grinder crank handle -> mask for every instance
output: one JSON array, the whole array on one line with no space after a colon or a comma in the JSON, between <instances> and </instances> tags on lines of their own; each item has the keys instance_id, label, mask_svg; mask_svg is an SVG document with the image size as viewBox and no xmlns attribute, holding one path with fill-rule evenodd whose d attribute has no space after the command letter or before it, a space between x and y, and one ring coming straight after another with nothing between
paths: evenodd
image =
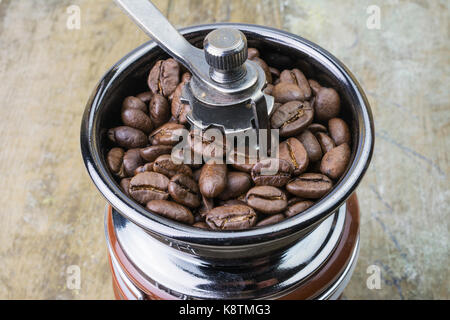
<instances>
[{"instance_id":1,"label":"grinder crank handle","mask_svg":"<svg viewBox=\"0 0 450 320\"><path fill-rule=\"evenodd\" d=\"M191 45L176 29L156 7L151 1L141 0L114 0L130 18L165 51L171 56L186 67L190 72L198 78L207 82L209 78L209 65L206 63L203 51Z\"/></svg>"}]
</instances>

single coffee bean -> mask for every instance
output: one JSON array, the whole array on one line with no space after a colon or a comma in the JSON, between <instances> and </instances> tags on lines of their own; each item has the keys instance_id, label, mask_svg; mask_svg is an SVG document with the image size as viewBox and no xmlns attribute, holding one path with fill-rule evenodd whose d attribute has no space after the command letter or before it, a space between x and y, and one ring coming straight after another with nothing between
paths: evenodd
<instances>
[{"instance_id":1,"label":"single coffee bean","mask_svg":"<svg viewBox=\"0 0 450 320\"><path fill-rule=\"evenodd\" d=\"M258 211L267 214L273 214L281 212L285 210L287 206L287 198L285 193L279 189L275 187L269 186L256 186L248 191L246 195L246 201L249 206Z\"/></svg>"},{"instance_id":2,"label":"single coffee bean","mask_svg":"<svg viewBox=\"0 0 450 320\"><path fill-rule=\"evenodd\" d=\"M187 208L177 203L171 201L163 200L152 200L146 204L146 208L151 212L176 221L190 225L194 224L194 217L191 211Z\"/></svg>"},{"instance_id":3,"label":"single coffee bean","mask_svg":"<svg viewBox=\"0 0 450 320\"><path fill-rule=\"evenodd\" d=\"M293 165L289 162L285 160L281 159L269 158L271 159L265 159L257 163L252 169L251 174L254 183L258 186L266 185L276 187L282 187L288 183L292 176L294 171ZM272 173L272 168L278 168L273 175Z\"/></svg>"},{"instance_id":4,"label":"single coffee bean","mask_svg":"<svg viewBox=\"0 0 450 320\"><path fill-rule=\"evenodd\" d=\"M137 95L136 98L140 99L143 103L144 102L147 106L151 100L153 96L153 93L151 91L147 91Z\"/></svg>"},{"instance_id":5,"label":"single coffee bean","mask_svg":"<svg viewBox=\"0 0 450 320\"><path fill-rule=\"evenodd\" d=\"M148 112L147 107L147 105L140 99L136 97L130 96L126 98L125 98L122 105L122 111L129 109L138 110L142 111L142 112L146 113Z\"/></svg>"},{"instance_id":6,"label":"single coffee bean","mask_svg":"<svg viewBox=\"0 0 450 320\"><path fill-rule=\"evenodd\" d=\"M277 214L270 216L262 220L256 224L256 227L262 227L270 225L283 221L285 218L283 214Z\"/></svg>"},{"instance_id":7,"label":"single coffee bean","mask_svg":"<svg viewBox=\"0 0 450 320\"><path fill-rule=\"evenodd\" d=\"M201 203L200 200L201 197L198 185L192 178L186 175L181 174L177 174L171 178L169 183L168 188L169 193L173 200L181 204L190 208L194 208L199 207Z\"/></svg>"},{"instance_id":8,"label":"single coffee bean","mask_svg":"<svg viewBox=\"0 0 450 320\"><path fill-rule=\"evenodd\" d=\"M298 86L296 84L283 82L278 82L274 87L272 91L272 96L274 97L275 101L283 104L292 101L304 101L306 93Z\"/></svg>"},{"instance_id":9,"label":"single coffee bean","mask_svg":"<svg viewBox=\"0 0 450 320\"><path fill-rule=\"evenodd\" d=\"M210 198L214 198L216 197L225 190L227 183L227 164L217 164L213 161L209 161L202 167L202 171L200 175L199 182L200 191L205 197Z\"/></svg>"},{"instance_id":10,"label":"single coffee bean","mask_svg":"<svg viewBox=\"0 0 450 320\"><path fill-rule=\"evenodd\" d=\"M112 148L108 153L106 159L107 165L108 167L114 175L120 178L122 178L126 177L126 174L124 170L123 164L124 150L121 148Z\"/></svg>"},{"instance_id":11,"label":"single coffee bean","mask_svg":"<svg viewBox=\"0 0 450 320\"><path fill-rule=\"evenodd\" d=\"M147 134L151 132L153 127L152 121L148 115L142 111L138 109L127 108L122 111L121 114L122 121L124 125L137 129Z\"/></svg>"},{"instance_id":12,"label":"single coffee bean","mask_svg":"<svg viewBox=\"0 0 450 320\"><path fill-rule=\"evenodd\" d=\"M174 59L170 58L166 60L159 60L151 70L149 74L148 81L148 85L151 90L154 94L160 94L165 97L169 97L175 90L180 81L180 68L178 63Z\"/></svg>"},{"instance_id":13,"label":"single coffee bean","mask_svg":"<svg viewBox=\"0 0 450 320\"><path fill-rule=\"evenodd\" d=\"M162 145L154 145L156 146L151 146L144 148L140 150L140 154L142 158L143 159L148 162L152 162L154 161L160 156L164 154L171 154L172 148L172 146Z\"/></svg>"},{"instance_id":14,"label":"single coffee bean","mask_svg":"<svg viewBox=\"0 0 450 320\"><path fill-rule=\"evenodd\" d=\"M298 197L309 199L316 199L320 198L329 191L330 191L333 185L332 181L326 176L322 174L310 173L304 173L287 184L286 188L288 192Z\"/></svg>"},{"instance_id":15,"label":"single coffee bean","mask_svg":"<svg viewBox=\"0 0 450 320\"><path fill-rule=\"evenodd\" d=\"M317 123L313 123L306 128L310 131L311 131L311 133L315 134L319 132L327 133L328 132L326 127L323 125Z\"/></svg>"},{"instance_id":16,"label":"single coffee bean","mask_svg":"<svg viewBox=\"0 0 450 320\"><path fill-rule=\"evenodd\" d=\"M142 131L126 126L122 126L113 128L108 131L108 138L119 146L127 149L144 147L148 144L148 140L146 135Z\"/></svg>"},{"instance_id":17,"label":"single coffee bean","mask_svg":"<svg viewBox=\"0 0 450 320\"><path fill-rule=\"evenodd\" d=\"M350 131L348 126L345 121L339 118L333 118L328 121L328 126L330 134L336 145L337 146L342 145L340 144L347 143L349 146L351 141Z\"/></svg>"},{"instance_id":18,"label":"single coffee bean","mask_svg":"<svg viewBox=\"0 0 450 320\"><path fill-rule=\"evenodd\" d=\"M267 83L271 84L272 82L272 75L270 71L269 67L265 61L258 57L254 57L254 58L250 60L252 61L259 65L263 70L265 74Z\"/></svg>"},{"instance_id":19,"label":"single coffee bean","mask_svg":"<svg viewBox=\"0 0 450 320\"><path fill-rule=\"evenodd\" d=\"M153 171L163 174L168 177L172 177L178 174L183 174L192 177L192 169L187 165L182 163L178 164L174 163L171 158L171 155L167 154L158 157L155 161L153 165Z\"/></svg>"},{"instance_id":20,"label":"single coffee bean","mask_svg":"<svg viewBox=\"0 0 450 320\"><path fill-rule=\"evenodd\" d=\"M304 211L310 207L314 204L314 202L307 200L303 201L301 201L296 203L292 205L287 208L284 214L287 218L294 216Z\"/></svg>"},{"instance_id":21,"label":"single coffee bean","mask_svg":"<svg viewBox=\"0 0 450 320\"><path fill-rule=\"evenodd\" d=\"M309 162L308 154L305 148L301 142L297 139L292 137L280 143L279 148L279 158L285 160L291 163L294 168L293 175L298 175L302 173L307 169Z\"/></svg>"},{"instance_id":22,"label":"single coffee bean","mask_svg":"<svg viewBox=\"0 0 450 320\"><path fill-rule=\"evenodd\" d=\"M280 75L280 82L283 83L289 83L297 85L300 88L304 95L302 100L300 101L308 100L311 96L311 89L308 81L304 75L299 69L295 68L296 69L288 70L284 70Z\"/></svg>"},{"instance_id":23,"label":"single coffee bean","mask_svg":"<svg viewBox=\"0 0 450 320\"><path fill-rule=\"evenodd\" d=\"M131 178L122 178L120 182L120 187L123 192L128 196L130 196L129 191L129 189Z\"/></svg>"},{"instance_id":24,"label":"single coffee bean","mask_svg":"<svg viewBox=\"0 0 450 320\"><path fill-rule=\"evenodd\" d=\"M350 148L347 143L343 143L326 153L322 159L320 169L322 173L333 179L339 179L345 171L349 162L351 153Z\"/></svg>"},{"instance_id":25,"label":"single coffee bean","mask_svg":"<svg viewBox=\"0 0 450 320\"><path fill-rule=\"evenodd\" d=\"M313 79L309 79L308 82L310 86L311 90L312 88L312 93L315 95L313 96L317 96L318 91L322 88L321 86L317 81Z\"/></svg>"},{"instance_id":26,"label":"single coffee bean","mask_svg":"<svg viewBox=\"0 0 450 320\"><path fill-rule=\"evenodd\" d=\"M297 136L297 138L303 145L308 155L310 162L315 162L321 160L321 159L323 155L321 146L319 142L315 136L308 130L304 130L301 134Z\"/></svg>"},{"instance_id":27,"label":"single coffee bean","mask_svg":"<svg viewBox=\"0 0 450 320\"><path fill-rule=\"evenodd\" d=\"M186 128L183 125L175 123L167 123L152 132L149 137L150 143L153 145L168 145L172 146L176 145L179 141L181 136L182 130Z\"/></svg>"},{"instance_id":28,"label":"single coffee bean","mask_svg":"<svg viewBox=\"0 0 450 320\"><path fill-rule=\"evenodd\" d=\"M319 132L315 135L321 147L323 154L327 153L329 151L335 147L335 144L333 139L326 134L322 132Z\"/></svg>"},{"instance_id":29,"label":"single coffee bean","mask_svg":"<svg viewBox=\"0 0 450 320\"><path fill-rule=\"evenodd\" d=\"M142 158L140 156L140 149L131 149L126 152L125 152L123 160L123 165L125 173L128 177L133 176L136 169L144 163Z\"/></svg>"},{"instance_id":30,"label":"single coffee bean","mask_svg":"<svg viewBox=\"0 0 450 320\"><path fill-rule=\"evenodd\" d=\"M296 135L303 131L313 120L314 112L309 102L291 101L280 106L273 114L271 118L271 127L274 129L280 129L279 133L281 137L287 137Z\"/></svg>"},{"instance_id":31,"label":"single coffee bean","mask_svg":"<svg viewBox=\"0 0 450 320\"><path fill-rule=\"evenodd\" d=\"M191 77L190 73L183 74L181 83L177 87L173 95L171 105L171 112L172 116L178 123L185 124L188 122L186 117L188 113L189 113L191 109L189 104L183 103L182 104L181 99L182 91L186 83L190 81Z\"/></svg>"},{"instance_id":32,"label":"single coffee bean","mask_svg":"<svg viewBox=\"0 0 450 320\"><path fill-rule=\"evenodd\" d=\"M209 229L209 226L204 222L197 222L193 224L193 228L194 227L202 229Z\"/></svg>"},{"instance_id":33,"label":"single coffee bean","mask_svg":"<svg viewBox=\"0 0 450 320\"><path fill-rule=\"evenodd\" d=\"M322 87L317 93L314 105L316 119L320 122L326 122L330 119L338 116L340 112L340 98L338 94L335 89Z\"/></svg>"},{"instance_id":34,"label":"single coffee bean","mask_svg":"<svg viewBox=\"0 0 450 320\"><path fill-rule=\"evenodd\" d=\"M129 191L130 194L133 199L144 205L148 202L152 200L163 200L168 199L169 195L168 190L169 179L165 176L161 174L154 172L143 172L145 173L140 173L133 177L130 182Z\"/></svg>"},{"instance_id":35,"label":"single coffee bean","mask_svg":"<svg viewBox=\"0 0 450 320\"><path fill-rule=\"evenodd\" d=\"M146 164L135 169L134 174L135 175L145 172L149 172L153 171L153 162L149 162L151 163L146 163Z\"/></svg>"},{"instance_id":36,"label":"single coffee bean","mask_svg":"<svg viewBox=\"0 0 450 320\"><path fill-rule=\"evenodd\" d=\"M248 60L252 60L256 57L260 57L258 56L260 55L258 49L254 48L248 48Z\"/></svg>"},{"instance_id":37,"label":"single coffee bean","mask_svg":"<svg viewBox=\"0 0 450 320\"><path fill-rule=\"evenodd\" d=\"M245 193L250 189L252 182L250 175L248 173L240 172L228 172L227 177L227 184L223 192L218 195L219 200L228 200L239 196Z\"/></svg>"},{"instance_id":38,"label":"single coffee bean","mask_svg":"<svg viewBox=\"0 0 450 320\"><path fill-rule=\"evenodd\" d=\"M150 117L155 127L156 128L157 128L161 126L167 122L170 118L171 114L169 104L166 98L163 96L159 94L155 94L149 104L149 111Z\"/></svg>"},{"instance_id":39,"label":"single coffee bean","mask_svg":"<svg viewBox=\"0 0 450 320\"><path fill-rule=\"evenodd\" d=\"M234 205L230 206L225 206L217 207L213 209L207 214L206 218L206 222L211 229L218 230L243 230L251 228L256 225L257 216L254 210L248 206L244 205Z\"/></svg>"}]
</instances>

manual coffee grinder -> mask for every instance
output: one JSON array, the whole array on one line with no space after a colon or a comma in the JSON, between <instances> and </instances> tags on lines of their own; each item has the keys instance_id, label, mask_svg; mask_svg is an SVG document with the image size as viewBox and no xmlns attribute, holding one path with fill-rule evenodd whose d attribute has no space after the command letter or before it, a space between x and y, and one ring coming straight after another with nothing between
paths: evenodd
<instances>
[{"instance_id":1,"label":"manual coffee grinder","mask_svg":"<svg viewBox=\"0 0 450 320\"><path fill-rule=\"evenodd\" d=\"M349 280L356 264L359 248L359 208L354 191L367 168L373 151L373 122L369 106L362 90L351 74L335 57L311 42L286 32L260 26L237 24L219 24L190 27L178 32L150 1L115 0L124 10L154 40L136 49L121 60L105 75L91 97L84 114L81 132L81 146L86 167L93 181L109 203L106 210L105 225L114 291L118 299L335 299L339 297ZM191 125L202 130L217 128L226 135L236 135L251 130L269 129L268 120L274 106L273 98L263 93L266 83L264 71L254 62L247 60L247 40L254 46L279 58L273 63L286 63L286 67L298 64L307 68L328 85L336 88L343 97L345 111L348 115L354 142L349 168L332 191L316 204L301 214L274 225L242 231L220 232L192 228L150 213L126 196L120 189L106 167L102 145L105 131L110 125L114 106L131 92L134 83L140 83L149 66L166 53L186 67L193 75L182 94L182 100L192 106L187 118ZM254 147L260 152L265 144L260 139Z\"/></svg>"}]
</instances>

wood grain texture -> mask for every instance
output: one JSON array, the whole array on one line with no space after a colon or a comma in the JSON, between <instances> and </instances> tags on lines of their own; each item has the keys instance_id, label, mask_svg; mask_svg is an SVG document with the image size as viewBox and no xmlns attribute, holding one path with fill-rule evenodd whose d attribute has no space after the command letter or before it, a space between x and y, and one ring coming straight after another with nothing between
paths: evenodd
<instances>
[{"instance_id":1,"label":"wood grain texture","mask_svg":"<svg viewBox=\"0 0 450 320\"><path fill-rule=\"evenodd\" d=\"M392 4L376 0L338 2L289 0L277 1L178 0L166 1L154 1L177 27L227 21L261 24L291 31L319 44L341 59L356 76L367 93L374 114L376 129L376 148L371 167L358 190L362 215L360 258L354 275L345 293L345 297L374 299L449 298L448 256L450 115L448 83L450 79L449 10L447 1L397 1ZM0 98L3 104L0 110L0 172L2 179L0 221L0 299L113 299L103 229L104 200L94 187L84 169L79 149L79 129L85 104L96 83L108 68L128 52L148 39L110 0L35 0L2 0L0 4ZM372 264L381 268L382 284L380 290L369 290L366 285L367 269ZM374 4L381 8L381 30L370 30L366 27L367 7ZM81 268L81 290L69 290L66 285L67 267L75 264ZM70 4L81 8L81 30L68 30L66 24Z\"/></svg>"}]
</instances>

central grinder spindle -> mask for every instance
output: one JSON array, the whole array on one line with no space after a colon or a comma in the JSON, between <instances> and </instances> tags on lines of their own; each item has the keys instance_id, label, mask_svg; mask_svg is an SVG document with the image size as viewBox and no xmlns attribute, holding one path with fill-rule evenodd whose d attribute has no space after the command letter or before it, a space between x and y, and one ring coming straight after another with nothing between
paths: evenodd
<instances>
[{"instance_id":1,"label":"central grinder spindle","mask_svg":"<svg viewBox=\"0 0 450 320\"><path fill-rule=\"evenodd\" d=\"M192 110L188 113L187 118L191 125L203 131L213 127L219 129L227 136L238 136L253 129L260 136L259 132L262 128L267 135L267 143L251 146L265 153L270 147L270 132L269 117L273 110L274 100L272 96L264 94L263 90L267 84L264 70L255 62L248 60L247 39L241 31L231 28L220 28L211 32L205 37L203 50L194 47L177 31L157 8L150 1L116 0L126 13L164 50L176 60L182 64L192 73L193 77L184 87L181 98L183 103L189 103ZM261 150L264 145L267 150Z\"/></svg>"}]
</instances>

